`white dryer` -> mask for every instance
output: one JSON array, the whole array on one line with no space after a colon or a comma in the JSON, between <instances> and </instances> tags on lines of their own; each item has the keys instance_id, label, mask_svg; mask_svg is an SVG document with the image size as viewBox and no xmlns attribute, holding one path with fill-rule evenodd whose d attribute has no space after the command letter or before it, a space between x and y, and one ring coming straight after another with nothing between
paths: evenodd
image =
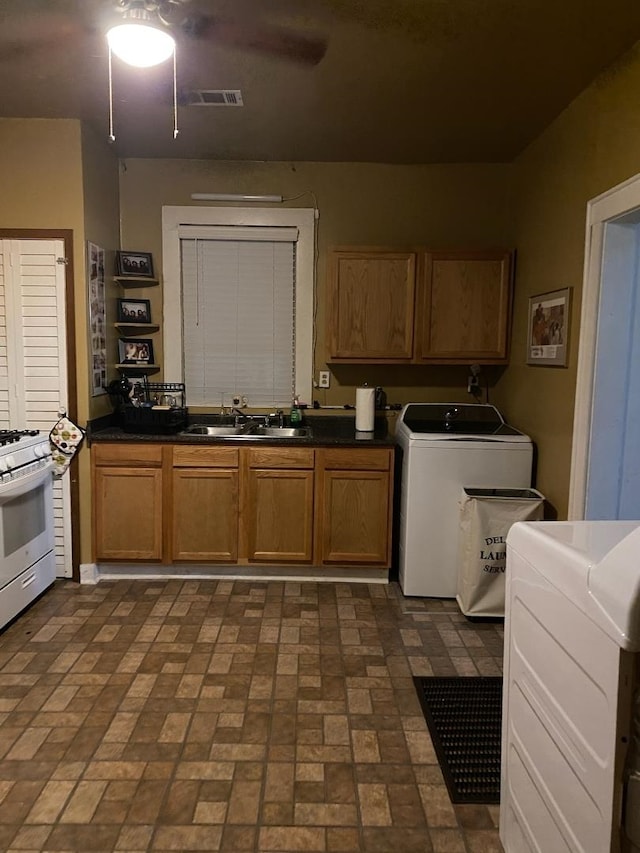
<instances>
[{"instance_id":1,"label":"white dryer","mask_svg":"<svg viewBox=\"0 0 640 853\"><path fill-rule=\"evenodd\" d=\"M459 535L459 504L463 487L508 488L530 488L533 450L531 439L506 423L496 408L487 404L437 403L409 403L402 409L396 429L396 441L402 449L402 473L399 541L399 581L405 595L452 598L456 597Z\"/></svg>"},{"instance_id":2,"label":"white dryer","mask_svg":"<svg viewBox=\"0 0 640 853\"><path fill-rule=\"evenodd\" d=\"M518 522L511 527L507 539L506 610L504 654L500 834L505 853L595 853L640 851L640 564L640 521L580 521L572 522Z\"/></svg>"}]
</instances>

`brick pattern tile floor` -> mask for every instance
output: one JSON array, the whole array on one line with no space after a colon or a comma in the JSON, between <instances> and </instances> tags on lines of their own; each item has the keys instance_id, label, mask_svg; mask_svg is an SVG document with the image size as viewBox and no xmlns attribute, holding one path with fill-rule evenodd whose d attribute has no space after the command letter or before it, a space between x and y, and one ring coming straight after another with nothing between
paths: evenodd
<instances>
[{"instance_id":1,"label":"brick pattern tile floor","mask_svg":"<svg viewBox=\"0 0 640 853\"><path fill-rule=\"evenodd\" d=\"M497 806L451 805L412 681L414 675L500 675L502 662L502 626L467 622L453 601L404 599L397 585L230 581L117 581L87 587L61 581L0 636L0 849L11 853L117 851L121 853L188 851L281 852L493 853L500 850Z\"/></svg>"}]
</instances>

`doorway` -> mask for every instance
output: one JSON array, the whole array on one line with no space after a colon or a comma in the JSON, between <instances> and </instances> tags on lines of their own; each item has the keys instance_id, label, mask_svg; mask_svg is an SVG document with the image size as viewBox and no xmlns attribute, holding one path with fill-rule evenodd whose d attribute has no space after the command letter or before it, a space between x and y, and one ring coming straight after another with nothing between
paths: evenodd
<instances>
[{"instance_id":1,"label":"doorway","mask_svg":"<svg viewBox=\"0 0 640 853\"><path fill-rule=\"evenodd\" d=\"M1 229L0 234L0 290L2 306L0 313L0 349L4 347L5 358L0 360L0 425L4 428L36 429L46 433L51 429L63 408L73 420L76 414L74 294L73 289L73 248L72 231L66 230ZM78 490L77 459L63 476L55 480L53 490L56 576L78 578Z\"/></svg>"},{"instance_id":2,"label":"doorway","mask_svg":"<svg viewBox=\"0 0 640 853\"><path fill-rule=\"evenodd\" d=\"M587 225L580 346L576 394L569 511L569 519L638 519L640 513L640 175L635 177L588 202Z\"/></svg>"}]
</instances>

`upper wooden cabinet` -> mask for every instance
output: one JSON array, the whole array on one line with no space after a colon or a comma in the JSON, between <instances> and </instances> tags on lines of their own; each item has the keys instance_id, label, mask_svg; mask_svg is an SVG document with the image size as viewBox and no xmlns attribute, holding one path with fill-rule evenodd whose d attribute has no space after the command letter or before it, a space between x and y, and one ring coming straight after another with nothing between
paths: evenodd
<instances>
[{"instance_id":1,"label":"upper wooden cabinet","mask_svg":"<svg viewBox=\"0 0 640 853\"><path fill-rule=\"evenodd\" d=\"M416 361L450 363L461 362L506 363L508 356L508 344L511 301L513 256L510 251L446 252L425 252L423 257L416 310Z\"/></svg>"},{"instance_id":2,"label":"upper wooden cabinet","mask_svg":"<svg viewBox=\"0 0 640 853\"><path fill-rule=\"evenodd\" d=\"M354 249L335 250L330 253L328 288L329 292L328 329L329 351L332 359L350 361L366 360L384 362L405 362L411 359L413 350L413 317L417 258L415 253L380 249Z\"/></svg>"},{"instance_id":3,"label":"upper wooden cabinet","mask_svg":"<svg viewBox=\"0 0 640 853\"><path fill-rule=\"evenodd\" d=\"M513 252L505 250L468 251L435 251L423 249L401 252L388 248L336 248L329 253L328 303L328 360L332 362L357 363L443 363L507 363L508 353L513 265Z\"/></svg>"}]
</instances>

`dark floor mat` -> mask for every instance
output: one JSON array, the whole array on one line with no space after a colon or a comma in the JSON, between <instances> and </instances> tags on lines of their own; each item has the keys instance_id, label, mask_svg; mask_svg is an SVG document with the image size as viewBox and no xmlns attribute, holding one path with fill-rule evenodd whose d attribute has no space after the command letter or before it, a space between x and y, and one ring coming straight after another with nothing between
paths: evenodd
<instances>
[{"instance_id":1,"label":"dark floor mat","mask_svg":"<svg viewBox=\"0 0 640 853\"><path fill-rule=\"evenodd\" d=\"M502 677L414 677L416 688L452 803L498 803L500 798L500 778Z\"/></svg>"}]
</instances>

